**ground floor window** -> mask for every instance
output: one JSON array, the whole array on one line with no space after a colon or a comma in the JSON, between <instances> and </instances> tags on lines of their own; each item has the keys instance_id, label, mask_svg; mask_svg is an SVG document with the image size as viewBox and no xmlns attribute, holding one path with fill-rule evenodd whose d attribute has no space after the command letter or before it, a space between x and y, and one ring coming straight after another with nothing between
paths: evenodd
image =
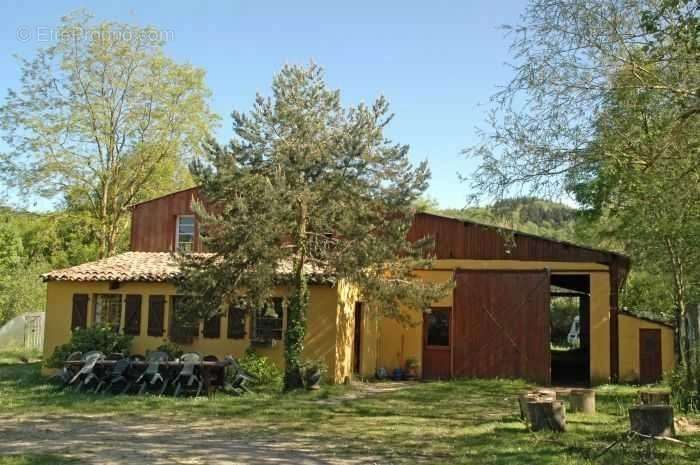
<instances>
[{"instance_id":1,"label":"ground floor window","mask_svg":"<svg viewBox=\"0 0 700 465\"><path fill-rule=\"evenodd\" d=\"M117 332L120 330L121 320L122 304L121 295L117 294L97 294L95 301L95 323L110 326Z\"/></svg>"},{"instance_id":2,"label":"ground floor window","mask_svg":"<svg viewBox=\"0 0 700 465\"><path fill-rule=\"evenodd\" d=\"M231 305L228 310L227 333L228 338L235 339L243 339L246 335L246 330L245 326L246 320L246 310L236 305Z\"/></svg>"},{"instance_id":3,"label":"ground floor window","mask_svg":"<svg viewBox=\"0 0 700 465\"><path fill-rule=\"evenodd\" d=\"M284 311L282 298L272 298L259 309L254 312L253 317L253 339L258 340L281 340L283 333Z\"/></svg>"},{"instance_id":4,"label":"ground floor window","mask_svg":"<svg viewBox=\"0 0 700 465\"><path fill-rule=\"evenodd\" d=\"M170 337L174 342L185 343L191 343L194 338L199 336L199 320L192 318L192 316L187 314L186 310L189 302L187 296L176 295L171 297L171 330Z\"/></svg>"}]
</instances>

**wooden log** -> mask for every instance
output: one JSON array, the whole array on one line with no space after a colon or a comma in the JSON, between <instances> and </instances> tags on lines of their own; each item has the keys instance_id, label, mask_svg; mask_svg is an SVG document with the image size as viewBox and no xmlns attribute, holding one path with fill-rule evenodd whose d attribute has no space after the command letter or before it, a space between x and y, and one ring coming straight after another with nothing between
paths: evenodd
<instances>
[{"instance_id":1,"label":"wooden log","mask_svg":"<svg viewBox=\"0 0 700 465\"><path fill-rule=\"evenodd\" d=\"M640 404L647 405L671 405L671 394L669 390L660 390L639 390L639 400Z\"/></svg>"},{"instance_id":2,"label":"wooden log","mask_svg":"<svg viewBox=\"0 0 700 465\"><path fill-rule=\"evenodd\" d=\"M593 389L573 389L570 394L570 412L579 412L592 415L596 413L595 392Z\"/></svg>"},{"instance_id":3,"label":"wooden log","mask_svg":"<svg viewBox=\"0 0 700 465\"><path fill-rule=\"evenodd\" d=\"M530 427L533 431L548 430L559 432L566 432L566 420L565 407L563 402L555 400L549 401L534 401L528 402L528 409L530 421Z\"/></svg>"},{"instance_id":4,"label":"wooden log","mask_svg":"<svg viewBox=\"0 0 700 465\"><path fill-rule=\"evenodd\" d=\"M669 405L641 405L629 408L629 414L631 430L634 432L645 435L663 437L671 437L675 435L673 408Z\"/></svg>"}]
</instances>

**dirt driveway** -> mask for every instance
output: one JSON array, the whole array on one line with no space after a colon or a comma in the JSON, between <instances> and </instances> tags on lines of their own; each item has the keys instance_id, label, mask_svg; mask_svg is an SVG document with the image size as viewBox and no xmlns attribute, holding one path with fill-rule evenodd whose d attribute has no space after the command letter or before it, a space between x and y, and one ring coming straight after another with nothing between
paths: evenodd
<instances>
[{"instance_id":1,"label":"dirt driveway","mask_svg":"<svg viewBox=\"0 0 700 465\"><path fill-rule=\"evenodd\" d=\"M334 453L333 444L319 444L309 440L277 437L273 432L268 431L261 435L247 434L242 438L240 426L236 431L222 422L183 423L150 418L124 416L114 417L76 415L71 416L31 417L13 418L0 416L0 456L12 454L55 454L78 459L87 464L114 465L166 464L211 465L351 465L387 464L379 459L370 457L339 457Z\"/></svg>"}]
</instances>

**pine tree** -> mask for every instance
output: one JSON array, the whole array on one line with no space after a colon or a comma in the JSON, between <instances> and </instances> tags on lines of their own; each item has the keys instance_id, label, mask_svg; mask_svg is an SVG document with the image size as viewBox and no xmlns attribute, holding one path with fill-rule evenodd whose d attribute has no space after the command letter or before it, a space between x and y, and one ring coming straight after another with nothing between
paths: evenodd
<instances>
[{"instance_id":1,"label":"pine tree","mask_svg":"<svg viewBox=\"0 0 700 465\"><path fill-rule=\"evenodd\" d=\"M429 171L425 162L414 167L408 160L408 147L386 140L383 130L392 118L386 100L380 97L373 105L341 106L340 92L327 87L321 68L313 64L307 67L285 66L273 80L271 97L257 96L253 109L247 114L233 112L235 138L226 146L210 144L206 161L193 165L193 174L200 182L209 207L194 205L202 225L205 245L213 256L183 256L181 290L193 296L191 312L204 319L218 311L222 303L244 302L249 308L258 308L270 295L272 288L282 280L291 287L285 343L285 390L300 386L299 370L306 331L306 316L309 299L308 284L321 274L356 285L370 307L396 319L407 318L405 308L423 309L449 291L451 284L437 285L414 279L413 270L431 265L423 256L429 241L407 242L406 235L413 217L412 204L426 191ZM281 273L280 264L292 265Z\"/></svg>"}]
</instances>

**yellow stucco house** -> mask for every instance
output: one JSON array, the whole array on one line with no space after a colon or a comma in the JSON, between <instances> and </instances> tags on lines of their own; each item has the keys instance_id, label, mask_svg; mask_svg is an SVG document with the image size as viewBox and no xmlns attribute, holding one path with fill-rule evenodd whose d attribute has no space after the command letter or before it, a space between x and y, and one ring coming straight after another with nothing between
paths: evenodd
<instances>
[{"instance_id":1,"label":"yellow stucco house","mask_svg":"<svg viewBox=\"0 0 700 465\"><path fill-rule=\"evenodd\" d=\"M367 308L358 289L311 269L310 304L304 357L325 360L331 381L342 382L352 376L371 377L381 368L389 372L413 362L422 378L483 377L520 377L544 384L559 383L596 384L609 381L654 382L674 366L673 329L665 325L637 318L618 310L617 297L629 268L629 259L618 254L470 222L426 214L417 214L408 236L412 241L430 235L436 242L432 269L416 270L416 279L455 283L454 292L427 309L403 309L414 323L406 326L381 316L381 309ZM134 337L132 352L142 354L174 338L187 349L221 357L228 354L239 356L249 347L283 365L283 336L286 324L286 288L280 287L266 308L247 312L233 306L184 337L172 325L172 312L177 310L179 296L172 281L178 272L173 253L181 249L202 252L197 221L191 209L192 199L201 199L197 187L135 205L132 209L131 251L101 260L45 274L47 297L45 356L69 339L73 328L105 322ZM577 298L581 325L581 346L564 357L550 349L550 298L562 294ZM288 272L290 267L280 264L280 274Z\"/></svg>"}]
</instances>

